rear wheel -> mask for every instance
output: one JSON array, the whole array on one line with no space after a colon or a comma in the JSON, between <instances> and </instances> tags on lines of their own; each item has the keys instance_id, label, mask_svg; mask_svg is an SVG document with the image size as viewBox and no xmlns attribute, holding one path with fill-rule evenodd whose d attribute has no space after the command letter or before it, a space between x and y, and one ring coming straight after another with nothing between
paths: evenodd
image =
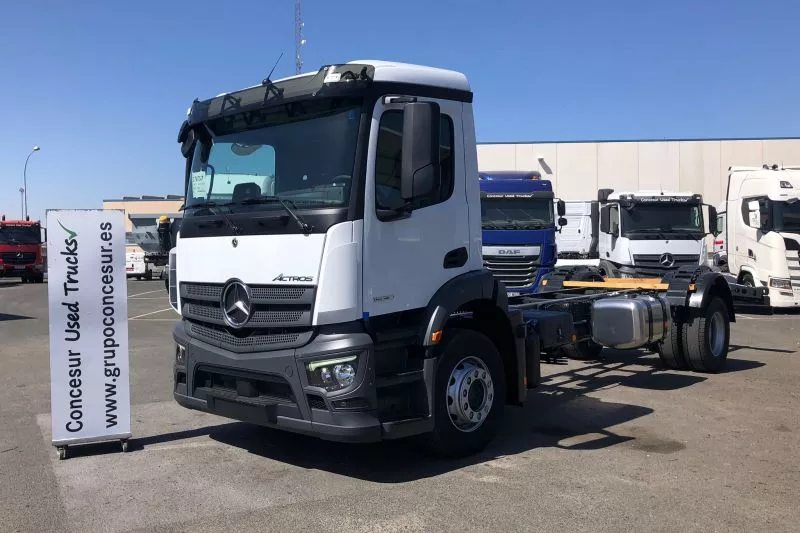
<instances>
[{"instance_id":1,"label":"rear wheel","mask_svg":"<svg viewBox=\"0 0 800 533\"><path fill-rule=\"evenodd\" d=\"M664 340L656 345L656 350L664 366L670 369L683 370L688 367L684 355L683 331L681 323L673 322Z\"/></svg>"},{"instance_id":2,"label":"rear wheel","mask_svg":"<svg viewBox=\"0 0 800 533\"><path fill-rule=\"evenodd\" d=\"M461 457L474 454L485 448L494 436L501 418L505 402L505 375L501 355L489 338L478 332L468 329L452 328L445 331L443 340L439 346L439 357L434 386L434 430L425 437L428 451L443 457Z\"/></svg>"},{"instance_id":3,"label":"rear wheel","mask_svg":"<svg viewBox=\"0 0 800 533\"><path fill-rule=\"evenodd\" d=\"M683 337L684 351L688 365L695 371L716 373L721 370L726 363L729 344L730 320L727 307L724 301L718 297L712 297L707 306L703 308L701 314L683 325Z\"/></svg>"}]
</instances>

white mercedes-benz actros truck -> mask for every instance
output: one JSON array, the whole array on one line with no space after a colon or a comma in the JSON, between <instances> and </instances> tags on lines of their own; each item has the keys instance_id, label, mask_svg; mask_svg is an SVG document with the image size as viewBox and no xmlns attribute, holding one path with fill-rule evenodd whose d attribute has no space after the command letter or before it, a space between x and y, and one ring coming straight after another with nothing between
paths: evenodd
<instances>
[{"instance_id":1,"label":"white mercedes-benz actros truck","mask_svg":"<svg viewBox=\"0 0 800 533\"><path fill-rule=\"evenodd\" d=\"M558 258L555 266L586 265L597 266L604 276L616 278L659 277L671 270L685 266L706 265L709 261L706 237L715 226L717 215L714 207L708 206L709 213L708 230L704 221L702 196L691 192L648 190L629 192L600 189L597 201L566 202L565 216L568 222L563 231L556 235Z\"/></svg>"},{"instance_id":2,"label":"white mercedes-benz actros truck","mask_svg":"<svg viewBox=\"0 0 800 533\"><path fill-rule=\"evenodd\" d=\"M509 302L506 287L483 268L480 196L471 91L465 75L447 70L377 60L325 66L316 72L274 81L193 103L177 137L186 161L184 214L178 230L169 232L169 300L181 317L174 329L174 399L186 407L267 426L342 441L371 441L410 436L421 436L434 451L448 456L475 453L495 435L505 404L522 404L539 381L540 355L570 343L586 347L582 354L595 353L598 347L633 348L656 345L666 366L713 373L725 367L734 299L764 300L766 290L729 285L718 273L694 268L675 271L663 279L618 280L607 285L596 271L585 267L555 271L542 280L542 291Z\"/></svg>"}]
</instances>

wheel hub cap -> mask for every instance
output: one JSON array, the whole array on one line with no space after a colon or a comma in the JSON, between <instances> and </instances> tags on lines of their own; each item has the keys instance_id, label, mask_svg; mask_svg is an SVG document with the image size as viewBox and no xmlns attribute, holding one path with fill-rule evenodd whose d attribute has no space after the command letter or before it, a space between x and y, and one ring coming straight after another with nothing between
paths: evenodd
<instances>
[{"instance_id":1,"label":"wheel hub cap","mask_svg":"<svg viewBox=\"0 0 800 533\"><path fill-rule=\"evenodd\" d=\"M474 431L482 425L489 413L493 404L494 396L493 384L490 373L482 361L473 357L467 357L458 363L454 368L449 377L446 397L448 413L454 426L461 431L468 432Z\"/></svg>"}]
</instances>

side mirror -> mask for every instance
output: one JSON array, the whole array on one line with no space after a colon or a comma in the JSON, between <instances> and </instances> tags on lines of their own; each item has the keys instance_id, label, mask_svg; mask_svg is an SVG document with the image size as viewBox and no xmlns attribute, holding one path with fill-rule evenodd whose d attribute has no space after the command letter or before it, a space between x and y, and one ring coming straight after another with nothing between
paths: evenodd
<instances>
[{"instance_id":1,"label":"side mirror","mask_svg":"<svg viewBox=\"0 0 800 533\"><path fill-rule=\"evenodd\" d=\"M568 224L568 220L567 219L563 217L559 217L558 219L558 223L559 227L562 227L567 225Z\"/></svg>"},{"instance_id":2,"label":"side mirror","mask_svg":"<svg viewBox=\"0 0 800 533\"><path fill-rule=\"evenodd\" d=\"M401 181L401 195L404 200L409 201L428 195L439 188L441 178L440 167L440 109L438 104L433 102L414 102L406 104L404 109L402 142Z\"/></svg>"},{"instance_id":3,"label":"side mirror","mask_svg":"<svg viewBox=\"0 0 800 533\"><path fill-rule=\"evenodd\" d=\"M182 141L181 148L181 152L184 158L188 158L194 150L197 138L194 130L189 130L186 135L185 139Z\"/></svg>"},{"instance_id":4,"label":"side mirror","mask_svg":"<svg viewBox=\"0 0 800 533\"><path fill-rule=\"evenodd\" d=\"M759 205L759 202L754 200L748 202L748 211L749 217L748 226L759 229L762 227Z\"/></svg>"},{"instance_id":5,"label":"side mirror","mask_svg":"<svg viewBox=\"0 0 800 533\"><path fill-rule=\"evenodd\" d=\"M557 202L557 213L559 217L563 217L565 214L565 203L563 200L559 199Z\"/></svg>"},{"instance_id":6,"label":"side mirror","mask_svg":"<svg viewBox=\"0 0 800 533\"><path fill-rule=\"evenodd\" d=\"M718 226L718 215L715 207L709 205L708 209L709 225L709 231L712 235L716 236L720 234L721 230Z\"/></svg>"},{"instance_id":7,"label":"side mirror","mask_svg":"<svg viewBox=\"0 0 800 533\"><path fill-rule=\"evenodd\" d=\"M601 208L600 213L600 219L599 226L600 232L606 234L610 233L610 208L606 206L606 207Z\"/></svg>"}]
</instances>

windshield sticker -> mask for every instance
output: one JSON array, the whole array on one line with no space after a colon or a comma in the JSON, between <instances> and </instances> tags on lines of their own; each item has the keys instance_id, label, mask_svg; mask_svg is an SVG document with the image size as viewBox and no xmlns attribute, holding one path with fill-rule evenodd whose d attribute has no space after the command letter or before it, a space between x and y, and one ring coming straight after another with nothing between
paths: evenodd
<instances>
[{"instance_id":1,"label":"windshield sticker","mask_svg":"<svg viewBox=\"0 0 800 533\"><path fill-rule=\"evenodd\" d=\"M205 198L209 192L210 178L205 172L196 172L191 175L192 196L196 198Z\"/></svg>"}]
</instances>

